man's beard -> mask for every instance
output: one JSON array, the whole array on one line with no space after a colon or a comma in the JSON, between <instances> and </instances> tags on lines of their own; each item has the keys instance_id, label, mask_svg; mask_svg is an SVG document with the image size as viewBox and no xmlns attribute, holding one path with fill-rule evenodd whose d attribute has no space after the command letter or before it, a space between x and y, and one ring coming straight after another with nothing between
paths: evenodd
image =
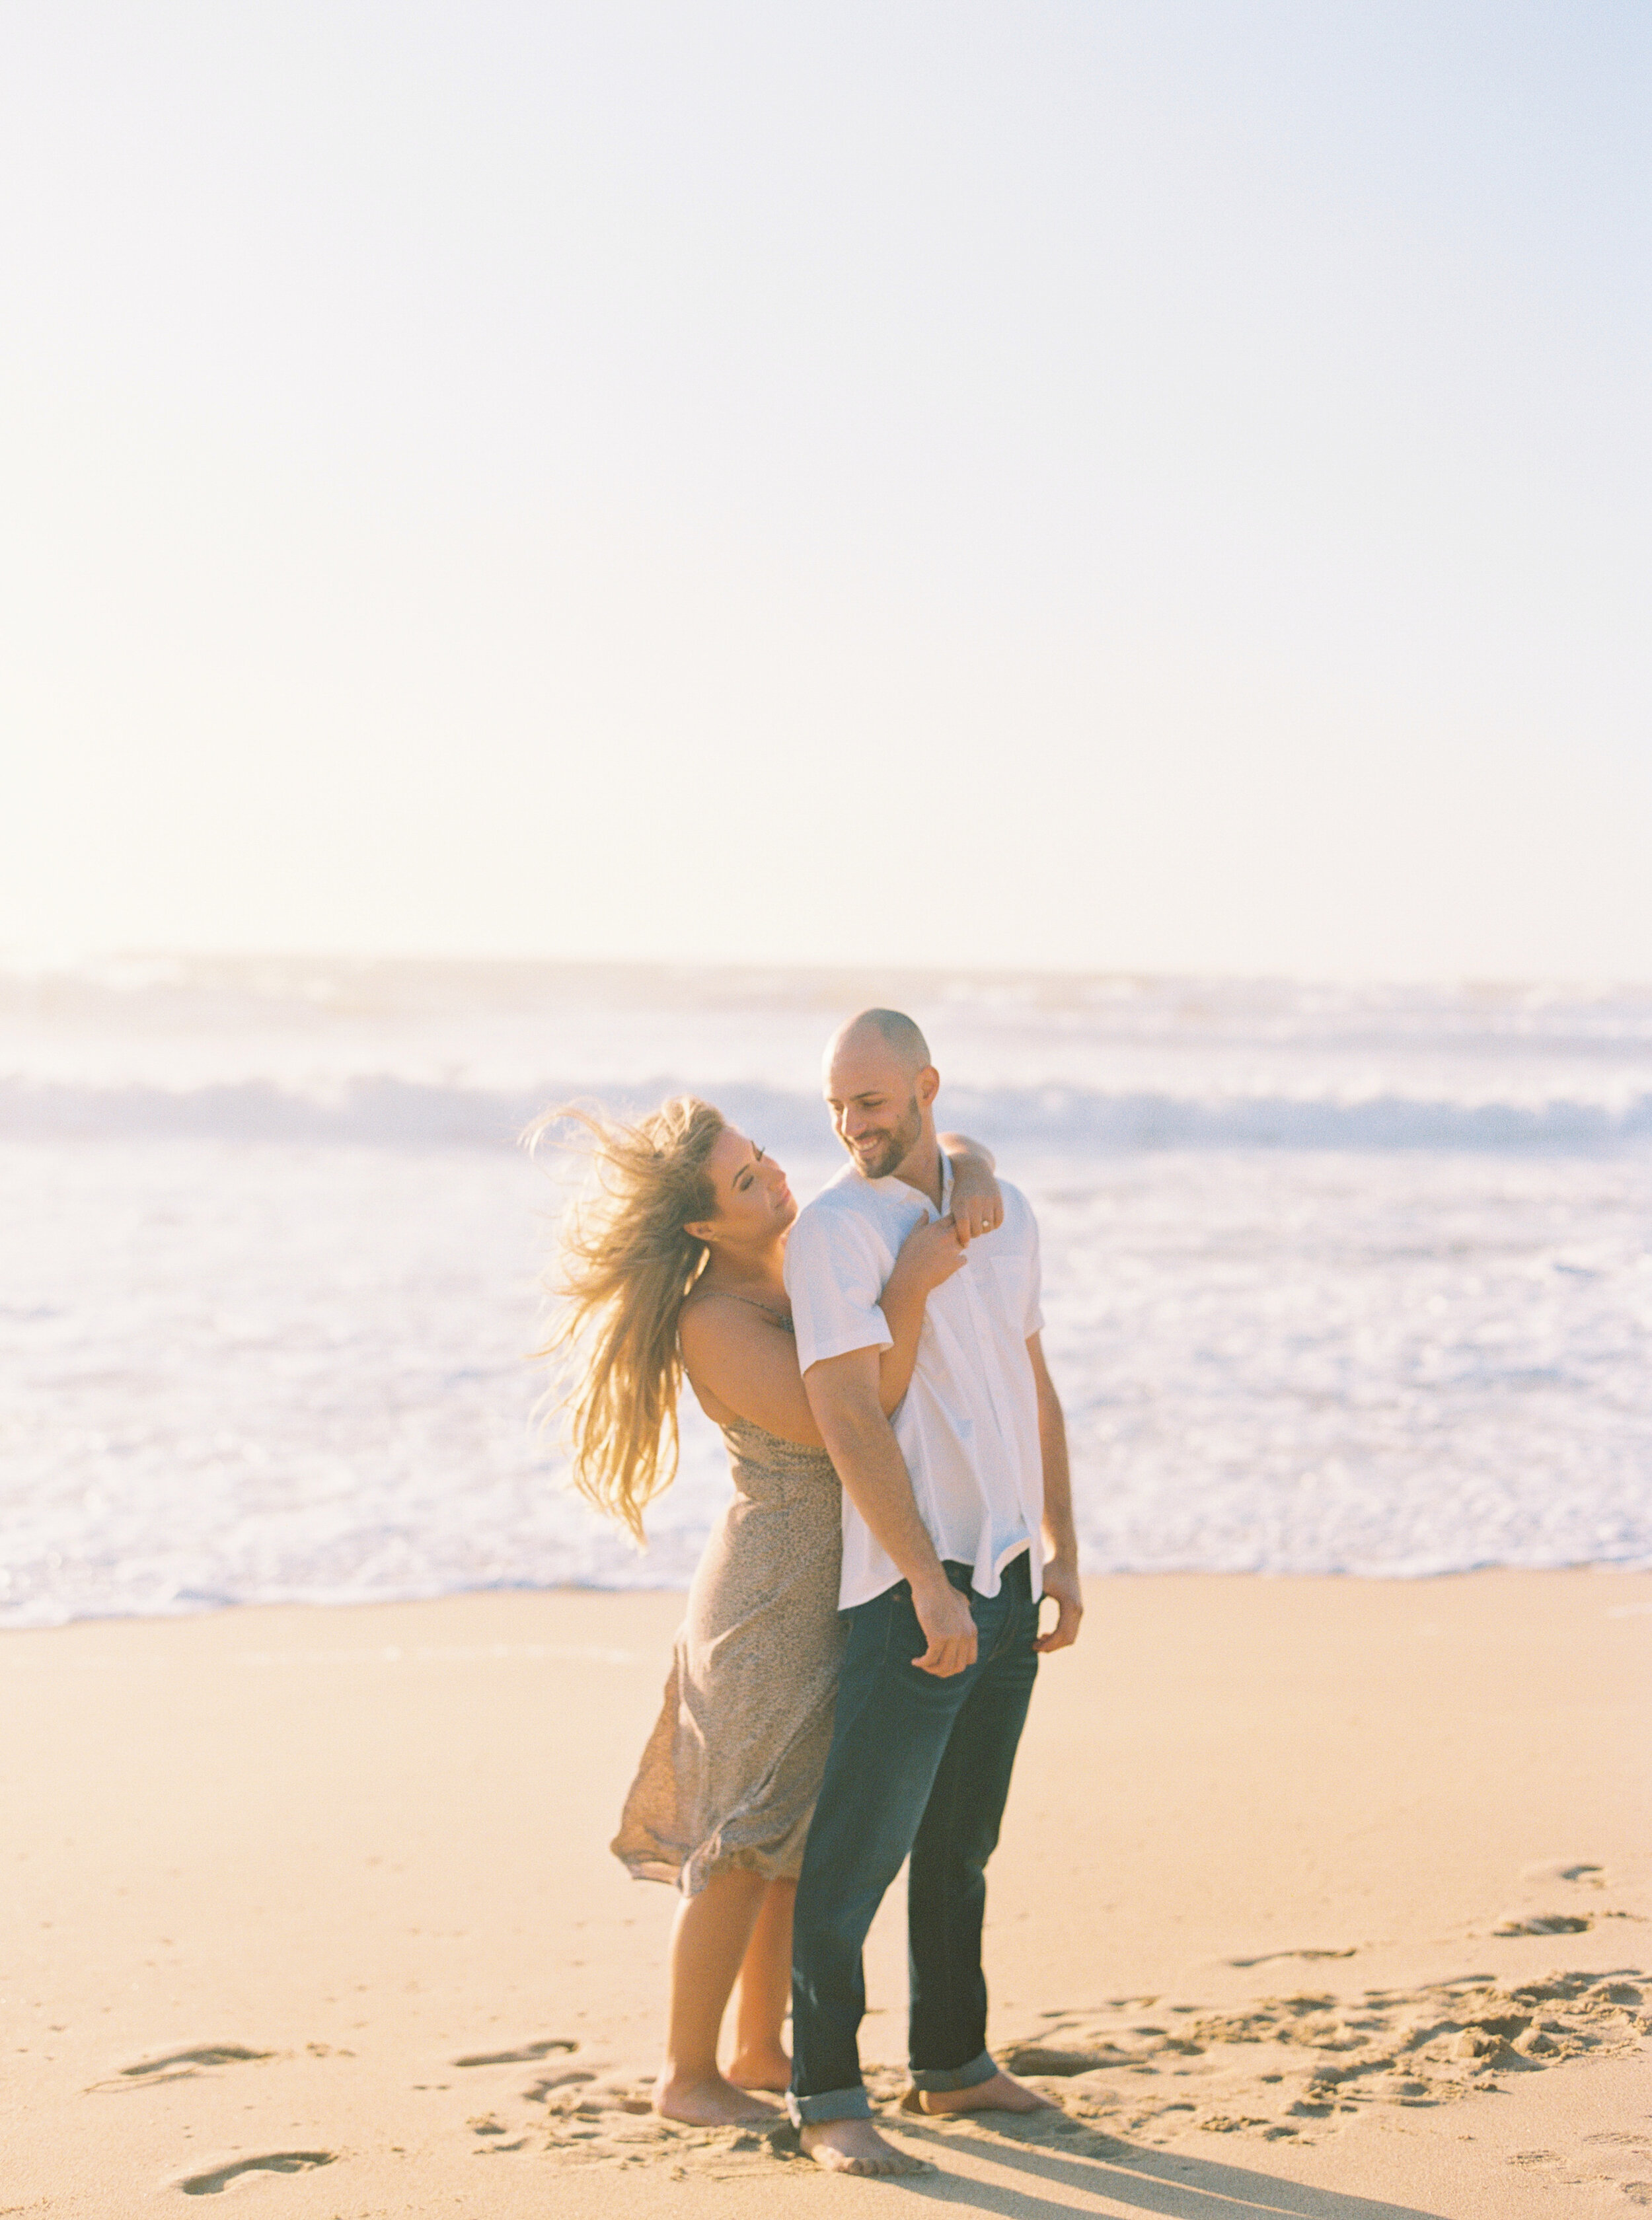
<instances>
[{"instance_id":1,"label":"man's beard","mask_svg":"<svg viewBox=\"0 0 1652 2220\"><path fill-rule=\"evenodd\" d=\"M867 1178L882 1178L890 1175L916 1144L922 1132L922 1115L914 1095L909 1098L907 1109L872 1156L857 1150L852 1152L857 1167Z\"/></svg>"}]
</instances>

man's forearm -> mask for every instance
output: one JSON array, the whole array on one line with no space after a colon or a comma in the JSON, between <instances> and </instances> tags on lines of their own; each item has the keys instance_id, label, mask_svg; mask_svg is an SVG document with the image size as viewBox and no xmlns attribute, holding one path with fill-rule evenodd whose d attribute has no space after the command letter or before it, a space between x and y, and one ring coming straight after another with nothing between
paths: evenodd
<instances>
[{"instance_id":1,"label":"man's forearm","mask_svg":"<svg viewBox=\"0 0 1652 2220\"><path fill-rule=\"evenodd\" d=\"M938 1678L950 1678L976 1663L979 1649L974 1618L967 1599L953 1588L919 1514L904 1457L878 1402L876 1351L861 1349L811 1366L804 1376L809 1403L846 1495L874 1537L909 1585L912 1603L926 1642L924 1653L909 1660L913 1668Z\"/></svg>"},{"instance_id":2,"label":"man's forearm","mask_svg":"<svg viewBox=\"0 0 1652 2220\"><path fill-rule=\"evenodd\" d=\"M945 1578L932 1542L920 1517L905 1462L893 1431L876 1401L810 1393L811 1407L845 1490L876 1540L916 1591Z\"/></svg>"},{"instance_id":3,"label":"man's forearm","mask_svg":"<svg viewBox=\"0 0 1652 2220\"><path fill-rule=\"evenodd\" d=\"M1084 1607L1073 1511L1065 1426L1060 1400L1044 1368L1040 1350L1035 1359L1038 1393L1038 1423L1044 1483L1043 1533L1048 1553L1044 1569L1044 1590L1058 1606L1056 1625L1039 1635L1033 1647L1042 1656L1071 1646L1079 1634Z\"/></svg>"},{"instance_id":4,"label":"man's forearm","mask_svg":"<svg viewBox=\"0 0 1652 2220\"><path fill-rule=\"evenodd\" d=\"M1044 1484L1043 1531L1047 1549L1051 1558L1076 1562L1077 1550L1072 1503L1069 1466L1063 1412L1053 1391L1040 1394L1038 1419Z\"/></svg>"}]
</instances>

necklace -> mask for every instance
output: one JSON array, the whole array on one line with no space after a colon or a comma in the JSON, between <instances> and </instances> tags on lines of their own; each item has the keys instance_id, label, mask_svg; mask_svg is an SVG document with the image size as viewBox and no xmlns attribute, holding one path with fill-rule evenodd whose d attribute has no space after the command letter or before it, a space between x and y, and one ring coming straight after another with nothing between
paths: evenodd
<instances>
[{"instance_id":1,"label":"necklace","mask_svg":"<svg viewBox=\"0 0 1652 2220\"><path fill-rule=\"evenodd\" d=\"M783 1330L795 1338L795 1324L789 1313L782 1312L761 1300L723 1290L709 1290L708 1294L723 1295L725 1299L742 1302L764 1313Z\"/></svg>"}]
</instances>

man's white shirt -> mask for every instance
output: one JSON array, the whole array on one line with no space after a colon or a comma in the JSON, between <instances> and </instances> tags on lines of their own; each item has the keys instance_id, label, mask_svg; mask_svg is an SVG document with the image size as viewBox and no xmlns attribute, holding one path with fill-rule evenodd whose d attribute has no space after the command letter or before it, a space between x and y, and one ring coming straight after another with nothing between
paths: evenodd
<instances>
[{"instance_id":1,"label":"man's white shirt","mask_svg":"<svg viewBox=\"0 0 1652 2220\"><path fill-rule=\"evenodd\" d=\"M891 1423L909 1475L918 1512L940 1557L969 1565L976 1593L995 1595L1004 1566L1024 1550L1030 1551L1033 1596L1041 1594L1043 1480L1035 1381L1025 1342L1042 1327L1038 1237L1034 1214L1018 1188L1002 1182L1002 1225L968 1244L965 1265L929 1294L912 1382ZM897 1178L869 1180L848 1165L800 1215L789 1234L784 1267L801 1369L856 1350L887 1348L893 1339L877 1301L902 1240L919 1221L946 1214L951 1206L951 1166L944 1156L942 1210ZM885 1592L902 1576L844 1491L841 1608L849 1609Z\"/></svg>"}]
</instances>

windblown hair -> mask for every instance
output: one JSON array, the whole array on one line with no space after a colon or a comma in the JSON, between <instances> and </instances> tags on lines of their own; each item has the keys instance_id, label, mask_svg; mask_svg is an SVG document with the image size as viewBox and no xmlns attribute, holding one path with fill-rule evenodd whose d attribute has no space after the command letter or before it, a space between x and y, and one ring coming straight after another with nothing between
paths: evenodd
<instances>
[{"instance_id":1,"label":"windblown hair","mask_svg":"<svg viewBox=\"0 0 1652 2220\"><path fill-rule=\"evenodd\" d=\"M524 1135L532 1148L554 1126L573 1121L589 1134L590 1175L584 1192L568 1207L560 1231L559 1269L546 1287L558 1306L553 1331L535 1354L552 1372L549 1402L569 1414L574 1484L595 1506L623 1523L639 1548L645 1543L642 1512L675 1479L680 1451L676 1407L683 1374L676 1332L683 1302L704 1266L708 1249L685 1227L716 1213L715 1191L706 1164L726 1122L714 1107L683 1095L629 1126L574 1105L548 1111Z\"/></svg>"}]
</instances>

